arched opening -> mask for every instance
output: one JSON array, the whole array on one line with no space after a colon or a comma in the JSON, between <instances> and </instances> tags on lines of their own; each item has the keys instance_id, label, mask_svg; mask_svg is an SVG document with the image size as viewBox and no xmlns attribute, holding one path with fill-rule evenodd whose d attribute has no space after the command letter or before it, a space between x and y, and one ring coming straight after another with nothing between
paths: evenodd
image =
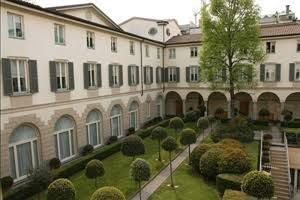
<instances>
[{"instance_id":1,"label":"arched opening","mask_svg":"<svg viewBox=\"0 0 300 200\"><path fill-rule=\"evenodd\" d=\"M163 98L162 96L158 96L156 100L156 116L159 117L163 118L163 114L164 116L163 111Z\"/></svg>"},{"instance_id":2,"label":"arched opening","mask_svg":"<svg viewBox=\"0 0 300 200\"><path fill-rule=\"evenodd\" d=\"M200 106L204 105L203 97L198 93L196 92L190 92L189 94L188 92L188 96L187 94L185 105L186 103L186 111L189 111L199 109Z\"/></svg>"},{"instance_id":3,"label":"arched opening","mask_svg":"<svg viewBox=\"0 0 300 200\"><path fill-rule=\"evenodd\" d=\"M72 158L75 154L75 149L74 134L75 124L74 120L70 117L66 116L63 116L56 122L55 127L55 138L56 154L59 159L63 162Z\"/></svg>"},{"instance_id":4,"label":"arched opening","mask_svg":"<svg viewBox=\"0 0 300 200\"><path fill-rule=\"evenodd\" d=\"M234 99L235 97L235 104L234 102L235 110L235 115L239 114L244 116L251 117L253 108L253 102L252 98L248 93L244 92L238 92L240 93L236 93Z\"/></svg>"},{"instance_id":5,"label":"arched opening","mask_svg":"<svg viewBox=\"0 0 300 200\"><path fill-rule=\"evenodd\" d=\"M261 116L259 116L259 112L260 113L262 109L267 109L270 114L267 118L269 120L278 120L280 119L281 111L280 100L276 94L269 92L263 92L258 98L257 102L257 106L258 114L259 118L261 118ZM264 117L265 120L266 117Z\"/></svg>"},{"instance_id":6,"label":"arched opening","mask_svg":"<svg viewBox=\"0 0 300 200\"><path fill-rule=\"evenodd\" d=\"M139 107L137 102L135 101L134 101L130 104L129 111L129 127L131 128L135 128L133 129L138 130L138 109Z\"/></svg>"},{"instance_id":7,"label":"arched opening","mask_svg":"<svg viewBox=\"0 0 300 200\"><path fill-rule=\"evenodd\" d=\"M285 109L291 112L292 112L293 119L300 119L300 92L296 92L291 94L286 98L285 105Z\"/></svg>"},{"instance_id":8,"label":"arched opening","mask_svg":"<svg viewBox=\"0 0 300 200\"><path fill-rule=\"evenodd\" d=\"M168 92L166 96L166 101L165 106L166 104L166 115L174 115L178 116L182 114L183 113L182 100L179 94L173 91L169 92Z\"/></svg>"},{"instance_id":9,"label":"arched opening","mask_svg":"<svg viewBox=\"0 0 300 200\"><path fill-rule=\"evenodd\" d=\"M110 115L111 134L113 136L122 137L122 110L120 106L121 105L115 105L112 109Z\"/></svg>"},{"instance_id":10,"label":"arched opening","mask_svg":"<svg viewBox=\"0 0 300 200\"><path fill-rule=\"evenodd\" d=\"M219 109L223 109L225 111L224 116L227 116L227 111L228 105L226 96L223 93L219 92L214 92L210 94L208 98L208 107L207 111L208 115L213 116L214 116L216 111Z\"/></svg>"},{"instance_id":11,"label":"arched opening","mask_svg":"<svg viewBox=\"0 0 300 200\"><path fill-rule=\"evenodd\" d=\"M102 131L101 114L100 112L96 110L92 110L88 115L86 121L86 126L87 138L88 144L89 144L95 147L100 146L102 143Z\"/></svg>"},{"instance_id":12,"label":"arched opening","mask_svg":"<svg viewBox=\"0 0 300 200\"><path fill-rule=\"evenodd\" d=\"M24 124L15 129L11 135L9 139L9 151L10 169L10 173L13 178L17 181L26 178L30 171L39 165L38 153L37 140L37 129L29 125Z\"/></svg>"}]
</instances>

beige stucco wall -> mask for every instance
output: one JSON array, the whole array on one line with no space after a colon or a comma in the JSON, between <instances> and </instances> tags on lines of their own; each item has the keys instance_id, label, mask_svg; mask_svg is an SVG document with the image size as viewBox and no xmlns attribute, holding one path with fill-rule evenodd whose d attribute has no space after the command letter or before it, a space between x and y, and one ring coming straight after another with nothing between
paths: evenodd
<instances>
[{"instance_id":1,"label":"beige stucco wall","mask_svg":"<svg viewBox=\"0 0 300 200\"><path fill-rule=\"evenodd\" d=\"M296 169L300 169L300 148L295 148L289 147L288 150L289 156L290 168Z\"/></svg>"}]
</instances>

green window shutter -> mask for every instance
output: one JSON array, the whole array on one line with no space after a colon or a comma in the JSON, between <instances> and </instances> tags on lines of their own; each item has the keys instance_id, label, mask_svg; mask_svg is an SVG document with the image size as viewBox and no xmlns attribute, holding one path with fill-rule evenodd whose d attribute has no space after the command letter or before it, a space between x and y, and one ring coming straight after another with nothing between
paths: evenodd
<instances>
[{"instance_id":1,"label":"green window shutter","mask_svg":"<svg viewBox=\"0 0 300 200\"><path fill-rule=\"evenodd\" d=\"M295 73L295 63L290 63L289 68L289 81L292 81L290 82L294 81Z\"/></svg>"},{"instance_id":2,"label":"green window shutter","mask_svg":"<svg viewBox=\"0 0 300 200\"><path fill-rule=\"evenodd\" d=\"M57 90L57 84L56 69L56 63L54 61L50 61L49 64L50 80L50 84L51 90L52 92L56 92Z\"/></svg>"},{"instance_id":3,"label":"green window shutter","mask_svg":"<svg viewBox=\"0 0 300 200\"><path fill-rule=\"evenodd\" d=\"M143 72L144 84L147 84L146 79L146 68L145 66Z\"/></svg>"},{"instance_id":4,"label":"green window shutter","mask_svg":"<svg viewBox=\"0 0 300 200\"><path fill-rule=\"evenodd\" d=\"M222 68L222 81L225 82L226 82L227 76L226 72L226 68Z\"/></svg>"},{"instance_id":5,"label":"green window shutter","mask_svg":"<svg viewBox=\"0 0 300 200\"><path fill-rule=\"evenodd\" d=\"M186 67L186 82L190 82L190 67Z\"/></svg>"},{"instance_id":6,"label":"green window shutter","mask_svg":"<svg viewBox=\"0 0 300 200\"><path fill-rule=\"evenodd\" d=\"M198 68L198 82L201 82L201 69L199 65Z\"/></svg>"},{"instance_id":7,"label":"green window shutter","mask_svg":"<svg viewBox=\"0 0 300 200\"><path fill-rule=\"evenodd\" d=\"M97 64L96 67L97 65L97 85L98 87L102 87L102 77L101 64Z\"/></svg>"},{"instance_id":8,"label":"green window shutter","mask_svg":"<svg viewBox=\"0 0 300 200\"><path fill-rule=\"evenodd\" d=\"M253 68L250 64L249 67L247 64L247 69L246 69L248 74L247 75L247 80L248 82L252 82L253 78Z\"/></svg>"},{"instance_id":9,"label":"green window shutter","mask_svg":"<svg viewBox=\"0 0 300 200\"><path fill-rule=\"evenodd\" d=\"M12 85L12 78L11 73L10 60L5 58L2 58L2 70L3 86L3 91L5 96L8 96L13 94Z\"/></svg>"},{"instance_id":10,"label":"green window shutter","mask_svg":"<svg viewBox=\"0 0 300 200\"><path fill-rule=\"evenodd\" d=\"M35 60L29 60L28 63L29 69L30 85L30 92L33 93L37 93L39 89L38 86L38 80L37 65L37 61Z\"/></svg>"},{"instance_id":11,"label":"green window shutter","mask_svg":"<svg viewBox=\"0 0 300 200\"><path fill-rule=\"evenodd\" d=\"M119 65L119 86L122 86L123 84L123 70L122 65Z\"/></svg>"},{"instance_id":12,"label":"green window shutter","mask_svg":"<svg viewBox=\"0 0 300 200\"><path fill-rule=\"evenodd\" d=\"M129 65L128 68L128 85L131 86L132 84L131 73L131 69L133 67Z\"/></svg>"},{"instance_id":13,"label":"green window shutter","mask_svg":"<svg viewBox=\"0 0 300 200\"><path fill-rule=\"evenodd\" d=\"M159 83L159 76L158 78L159 75L159 71L158 73L159 67L156 67L156 83Z\"/></svg>"},{"instance_id":14,"label":"green window shutter","mask_svg":"<svg viewBox=\"0 0 300 200\"><path fill-rule=\"evenodd\" d=\"M278 83L281 79L281 64L276 64L276 81L278 81Z\"/></svg>"},{"instance_id":15,"label":"green window shutter","mask_svg":"<svg viewBox=\"0 0 300 200\"><path fill-rule=\"evenodd\" d=\"M113 85L113 65L110 64L109 67L109 86L112 87Z\"/></svg>"},{"instance_id":16,"label":"green window shutter","mask_svg":"<svg viewBox=\"0 0 300 200\"><path fill-rule=\"evenodd\" d=\"M168 68L165 68L164 71L164 82L168 82L169 78L168 80L169 76L168 78L169 75L168 72Z\"/></svg>"},{"instance_id":17,"label":"green window shutter","mask_svg":"<svg viewBox=\"0 0 300 200\"><path fill-rule=\"evenodd\" d=\"M260 81L263 82L265 81L265 66L266 65L262 64L260 66Z\"/></svg>"},{"instance_id":18,"label":"green window shutter","mask_svg":"<svg viewBox=\"0 0 300 200\"><path fill-rule=\"evenodd\" d=\"M180 82L180 68L178 67L176 67L176 82Z\"/></svg>"},{"instance_id":19,"label":"green window shutter","mask_svg":"<svg viewBox=\"0 0 300 200\"><path fill-rule=\"evenodd\" d=\"M69 88L70 90L74 90L74 73L73 62L68 62L68 68L69 82Z\"/></svg>"},{"instance_id":20,"label":"green window shutter","mask_svg":"<svg viewBox=\"0 0 300 200\"><path fill-rule=\"evenodd\" d=\"M88 89L89 85L89 77L88 79L89 75L88 68L89 67L88 63L84 63L83 66L84 81L84 88L87 89Z\"/></svg>"},{"instance_id":21,"label":"green window shutter","mask_svg":"<svg viewBox=\"0 0 300 200\"><path fill-rule=\"evenodd\" d=\"M164 73L163 68L159 68L159 69L161 72L161 82L164 82Z\"/></svg>"},{"instance_id":22,"label":"green window shutter","mask_svg":"<svg viewBox=\"0 0 300 200\"><path fill-rule=\"evenodd\" d=\"M153 67L150 67L150 73L151 85L153 82Z\"/></svg>"},{"instance_id":23,"label":"green window shutter","mask_svg":"<svg viewBox=\"0 0 300 200\"><path fill-rule=\"evenodd\" d=\"M140 67L136 66L136 83L139 84L139 79L140 75L139 72L139 68Z\"/></svg>"}]
</instances>

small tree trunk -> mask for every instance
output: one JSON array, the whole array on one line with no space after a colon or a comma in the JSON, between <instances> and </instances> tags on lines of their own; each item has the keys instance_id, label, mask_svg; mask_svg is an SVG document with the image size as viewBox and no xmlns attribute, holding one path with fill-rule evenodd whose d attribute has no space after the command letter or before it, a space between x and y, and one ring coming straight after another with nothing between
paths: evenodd
<instances>
[{"instance_id":1,"label":"small tree trunk","mask_svg":"<svg viewBox=\"0 0 300 200\"><path fill-rule=\"evenodd\" d=\"M160 138L158 141L158 151L159 155L158 160L161 161L161 156L160 143Z\"/></svg>"},{"instance_id":2,"label":"small tree trunk","mask_svg":"<svg viewBox=\"0 0 300 200\"><path fill-rule=\"evenodd\" d=\"M171 151L169 153L170 166L170 170L171 182L171 187L174 187L173 179L172 170L172 164Z\"/></svg>"},{"instance_id":3,"label":"small tree trunk","mask_svg":"<svg viewBox=\"0 0 300 200\"><path fill-rule=\"evenodd\" d=\"M139 180L139 194L140 200L142 200L142 195L141 186L141 182Z\"/></svg>"},{"instance_id":4,"label":"small tree trunk","mask_svg":"<svg viewBox=\"0 0 300 200\"><path fill-rule=\"evenodd\" d=\"M231 119L234 118L234 113L235 115L234 110L234 105L235 97L234 90L234 86L230 86L230 115Z\"/></svg>"},{"instance_id":5,"label":"small tree trunk","mask_svg":"<svg viewBox=\"0 0 300 200\"><path fill-rule=\"evenodd\" d=\"M189 156L188 154L189 158L188 156L189 162L188 160L189 166L191 164L190 155L190 143L188 146L188 152Z\"/></svg>"}]
</instances>

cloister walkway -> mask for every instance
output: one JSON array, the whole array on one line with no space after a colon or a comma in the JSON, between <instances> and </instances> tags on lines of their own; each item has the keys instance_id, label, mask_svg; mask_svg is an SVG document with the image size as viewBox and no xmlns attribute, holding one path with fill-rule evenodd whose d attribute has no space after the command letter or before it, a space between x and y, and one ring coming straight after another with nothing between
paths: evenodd
<instances>
[{"instance_id":1,"label":"cloister walkway","mask_svg":"<svg viewBox=\"0 0 300 200\"><path fill-rule=\"evenodd\" d=\"M160 185L164 183L166 179L170 176L170 172L169 165L163 169L158 175L144 186L142 190L142 200L147 200L160 186ZM188 148L187 148L182 152L173 160L172 165L173 172L177 169L179 165L187 159L188 155ZM196 144L191 145L191 151L209 134L210 130L211 129L206 129L198 138ZM140 200L139 193L132 198L132 200Z\"/></svg>"}]
</instances>

